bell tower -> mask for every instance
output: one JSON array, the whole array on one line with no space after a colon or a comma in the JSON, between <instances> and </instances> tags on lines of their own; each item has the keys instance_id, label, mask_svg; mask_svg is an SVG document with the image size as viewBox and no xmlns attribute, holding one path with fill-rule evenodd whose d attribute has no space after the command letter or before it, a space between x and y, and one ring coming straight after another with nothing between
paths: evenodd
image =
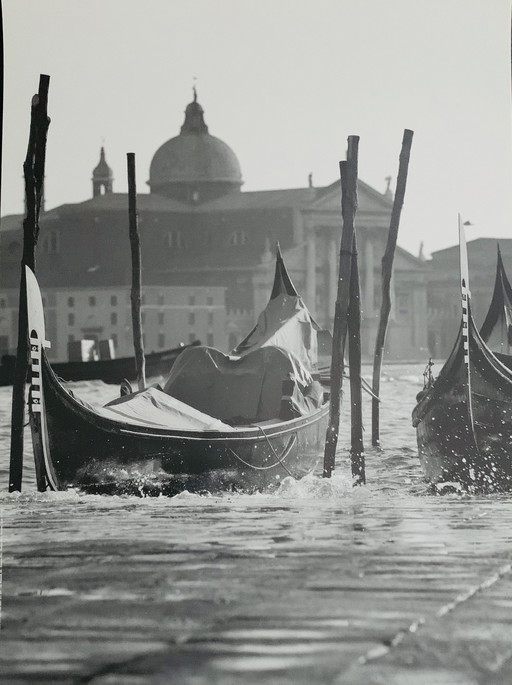
<instances>
[{"instance_id":1,"label":"bell tower","mask_svg":"<svg viewBox=\"0 0 512 685\"><path fill-rule=\"evenodd\" d=\"M93 188L93 197L98 197L96 196L112 193L113 176L112 171L106 162L105 157L105 151L102 145L100 152L100 160L93 172L92 178Z\"/></svg>"}]
</instances>

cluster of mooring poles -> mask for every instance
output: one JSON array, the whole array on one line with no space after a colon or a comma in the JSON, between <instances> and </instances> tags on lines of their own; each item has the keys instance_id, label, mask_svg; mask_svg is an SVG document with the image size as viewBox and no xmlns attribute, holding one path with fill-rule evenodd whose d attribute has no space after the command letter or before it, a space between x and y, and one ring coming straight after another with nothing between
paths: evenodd
<instances>
[{"instance_id":1,"label":"cluster of mooring poles","mask_svg":"<svg viewBox=\"0 0 512 685\"><path fill-rule=\"evenodd\" d=\"M36 264L35 251L39 235L39 217L42 204L47 133L50 121L47 112L48 95L50 76L40 74L39 91L32 99L31 110L31 119L27 155L23 166L24 172L26 204L26 216L23 222L23 247L19 301L17 354L13 387L12 403L9 492L21 491L23 471L25 400L26 381L29 369L29 342L25 266L29 267L34 273ZM132 278L131 301L133 336L137 379L139 390L146 388L145 363L141 319L141 254L136 203L135 159L134 153L127 153L129 216L129 233L132 261ZM46 491L45 470L39 450L34 449L34 455L37 487L39 491Z\"/></svg>"},{"instance_id":2,"label":"cluster of mooring poles","mask_svg":"<svg viewBox=\"0 0 512 685\"><path fill-rule=\"evenodd\" d=\"M323 470L323 477L330 478L335 468L335 459L339 433L340 409L344 375L346 339L348 334L348 349L351 407L351 468L354 486L366 483L362 417L362 394L360 326L361 320L360 291L355 220L357 209L358 154L359 136L349 136L346 161L340 161L342 232L339 259L339 269L334 319L331 371L331 388L329 422L326 435ZM391 309L391 279L400 218L404 200L413 131L406 129L403 136L397 181L386 247L382 262L382 298L379 324L376 339L373 371L372 396L372 445L380 447L379 406L380 378L386 333Z\"/></svg>"}]
</instances>

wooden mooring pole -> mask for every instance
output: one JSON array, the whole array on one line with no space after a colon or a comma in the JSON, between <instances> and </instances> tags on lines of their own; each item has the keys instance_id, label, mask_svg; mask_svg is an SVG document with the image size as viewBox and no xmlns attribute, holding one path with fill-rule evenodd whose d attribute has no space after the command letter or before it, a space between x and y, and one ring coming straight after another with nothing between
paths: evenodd
<instances>
[{"instance_id":1,"label":"wooden mooring pole","mask_svg":"<svg viewBox=\"0 0 512 685\"><path fill-rule=\"evenodd\" d=\"M390 289L393 268L393 264L401 213L405 194L409 161L413 135L413 131L406 129L404 131L400 156L396 191L394 199L386 247L382 262L382 299L380 311L380 317L375 346L372 388L375 397L372 398L372 446L380 446L380 409L379 404L381 371L386 334L391 308L391 298Z\"/></svg>"},{"instance_id":2,"label":"wooden mooring pole","mask_svg":"<svg viewBox=\"0 0 512 685\"><path fill-rule=\"evenodd\" d=\"M138 219L136 203L135 153L127 153L128 187L129 213L129 233L131 249L132 275L131 301L132 323L137 381L139 390L143 390L146 386L145 369L145 361L141 317L141 255L140 238L138 228Z\"/></svg>"},{"instance_id":3,"label":"wooden mooring pole","mask_svg":"<svg viewBox=\"0 0 512 685\"><path fill-rule=\"evenodd\" d=\"M25 185L26 207L26 216L23 222L23 241L18 318L18 341L12 399L9 492L20 491L22 486L25 406L25 387L29 363L28 328L25 266L29 266L35 273L35 250L39 233L39 216L42 203L47 133L50 121L47 115L49 81L50 77L46 75L40 75L39 88L38 92L32 99L29 139L26 158L23 165ZM45 489L44 474L36 463L36 473L38 489Z\"/></svg>"},{"instance_id":4,"label":"wooden mooring pole","mask_svg":"<svg viewBox=\"0 0 512 685\"><path fill-rule=\"evenodd\" d=\"M361 322L360 289L356 235L354 232L351 271L350 299L348 313L348 348L351 406L351 469L354 485L362 485L366 483L362 414L361 348Z\"/></svg>"},{"instance_id":5,"label":"wooden mooring pole","mask_svg":"<svg viewBox=\"0 0 512 685\"><path fill-rule=\"evenodd\" d=\"M335 456L338 439L345 348L348 325L348 314L350 297L352 254L355 217L357 206L358 149L359 141L359 136L349 136L348 141L347 158L346 162L340 162L340 176L342 196L341 201L342 220L343 224L340 251L338 280L334 319L331 371L331 388L329 422L327 429L324 454L323 477L330 478L335 467Z\"/></svg>"}]
</instances>

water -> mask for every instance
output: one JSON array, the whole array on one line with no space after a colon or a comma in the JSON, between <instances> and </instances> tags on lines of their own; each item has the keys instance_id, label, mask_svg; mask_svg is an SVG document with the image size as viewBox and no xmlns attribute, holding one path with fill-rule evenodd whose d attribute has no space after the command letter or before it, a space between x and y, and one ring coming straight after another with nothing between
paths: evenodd
<instances>
[{"instance_id":1,"label":"water","mask_svg":"<svg viewBox=\"0 0 512 685\"><path fill-rule=\"evenodd\" d=\"M337 683L456 684L512 682L511 567L512 498L507 495L472 496L460 495L432 496L421 478L410 414L423 377L420 365L385 365L382 384L382 452L366 447L368 486L351 489L346 430L342 432L337 469L331 481L315 475L298 482L286 478L274 494L201 496L184 493L173 498L109 497L70 492L37 494L28 449L23 494L7 494L10 388L0 388L0 463L3 546L2 618L0 683L92 683L96 685L159 683L197 685ZM76 393L92 403L111 399L117 390L100 382L73 383ZM369 402L365 413L369 439Z\"/></svg>"}]
</instances>

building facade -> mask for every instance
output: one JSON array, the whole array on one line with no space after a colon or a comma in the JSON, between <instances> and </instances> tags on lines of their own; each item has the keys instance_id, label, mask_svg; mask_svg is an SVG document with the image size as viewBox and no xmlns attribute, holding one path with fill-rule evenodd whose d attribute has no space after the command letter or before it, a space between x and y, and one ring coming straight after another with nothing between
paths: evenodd
<instances>
[{"instance_id":1,"label":"building facade","mask_svg":"<svg viewBox=\"0 0 512 685\"><path fill-rule=\"evenodd\" d=\"M303 188L249 192L242 191L242 175L237 157L227 144L211 135L204 120L204 111L195 98L187 107L181 132L158 148L151 163L148 184L151 192L137 195L143 269L145 332L149 350L189 341L192 335L227 352L250 330L268 298L273 276L275 245L279 241L291 277L321 327L332 329L338 278L338 263L341 228L341 193L339 180L326 187L314 188L311 181ZM48 327L55 334L54 358L64 359L67 342L82 337L113 338L119 355L129 354L129 291L131 275L130 245L127 236L127 195L113 192L112 174L102 148L98 165L92 174L93 196L82 203L62 205L44 213L40 219L41 231L38 256L38 278L48 302ZM357 224L359 267L361 276L363 355L372 358L380 305L381 260L386 243L392 205L390 191L382 194L359 180ZM426 263L397 247L392 288L393 309L386 344L387 359L422 359L427 355L426 304ZM0 233L0 288L7 305L4 318L0 310L0 345L3 351L15 347L17 293L21 252L21 215L3 218Z\"/></svg>"}]
</instances>

